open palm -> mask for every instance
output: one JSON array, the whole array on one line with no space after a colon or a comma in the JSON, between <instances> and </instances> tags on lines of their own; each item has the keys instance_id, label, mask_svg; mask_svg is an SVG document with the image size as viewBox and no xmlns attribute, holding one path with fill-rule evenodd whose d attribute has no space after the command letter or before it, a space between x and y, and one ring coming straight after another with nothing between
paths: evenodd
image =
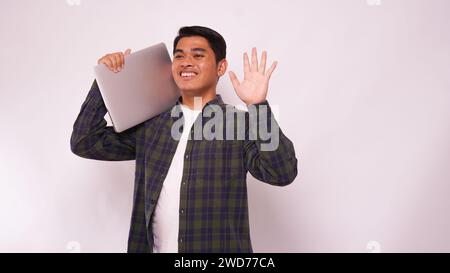
<instances>
[{"instance_id":1,"label":"open palm","mask_svg":"<svg viewBox=\"0 0 450 273\"><path fill-rule=\"evenodd\" d=\"M258 66L258 61L256 48L252 48L252 61L250 65L247 53L244 53L244 78L242 82L239 82L235 73L231 71L229 72L230 78L236 93L242 101L248 105L257 103L262 102L266 100L268 88L270 77L275 68L278 62L274 61L268 71L265 71L266 65L267 56L267 52L263 51L260 64Z\"/></svg>"}]
</instances>

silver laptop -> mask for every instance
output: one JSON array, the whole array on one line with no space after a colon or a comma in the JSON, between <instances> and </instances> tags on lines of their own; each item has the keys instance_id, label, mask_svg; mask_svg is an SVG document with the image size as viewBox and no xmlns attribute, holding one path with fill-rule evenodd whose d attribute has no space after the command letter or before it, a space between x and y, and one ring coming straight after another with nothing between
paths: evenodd
<instances>
[{"instance_id":1,"label":"silver laptop","mask_svg":"<svg viewBox=\"0 0 450 273\"><path fill-rule=\"evenodd\" d=\"M175 103L180 94L178 87L176 85L171 72L171 60L167 48L164 43L160 43L138 51L137 51L125 57L125 62L124 69L117 73L109 70L104 64L100 64L94 67L96 78L100 91L114 128L115 132L121 132L145 121L167 110Z\"/></svg>"}]
</instances>

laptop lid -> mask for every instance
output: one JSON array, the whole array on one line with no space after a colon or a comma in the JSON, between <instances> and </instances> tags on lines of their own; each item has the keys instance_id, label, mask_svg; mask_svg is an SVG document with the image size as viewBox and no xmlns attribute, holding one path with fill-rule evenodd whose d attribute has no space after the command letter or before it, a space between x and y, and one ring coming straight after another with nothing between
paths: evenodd
<instances>
[{"instance_id":1,"label":"laptop lid","mask_svg":"<svg viewBox=\"0 0 450 273\"><path fill-rule=\"evenodd\" d=\"M171 72L171 60L165 43L160 43L135 52L125 57L125 64L123 69L117 73L109 70L104 64L100 64L94 67L95 74L100 91L114 128L115 132L121 132L145 121L167 110L176 103L176 101L180 95L179 89L176 85Z\"/></svg>"}]
</instances>

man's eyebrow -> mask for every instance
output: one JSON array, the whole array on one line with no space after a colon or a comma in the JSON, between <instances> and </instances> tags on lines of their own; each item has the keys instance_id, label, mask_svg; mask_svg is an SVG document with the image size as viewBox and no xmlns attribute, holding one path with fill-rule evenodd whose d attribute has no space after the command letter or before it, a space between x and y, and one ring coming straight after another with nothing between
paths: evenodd
<instances>
[{"instance_id":1,"label":"man's eyebrow","mask_svg":"<svg viewBox=\"0 0 450 273\"><path fill-rule=\"evenodd\" d=\"M203 48L193 48L192 47L191 52L197 51L206 52L207 50ZM185 52L181 49L175 49L174 52L174 54L180 52L180 53L184 53Z\"/></svg>"}]
</instances>

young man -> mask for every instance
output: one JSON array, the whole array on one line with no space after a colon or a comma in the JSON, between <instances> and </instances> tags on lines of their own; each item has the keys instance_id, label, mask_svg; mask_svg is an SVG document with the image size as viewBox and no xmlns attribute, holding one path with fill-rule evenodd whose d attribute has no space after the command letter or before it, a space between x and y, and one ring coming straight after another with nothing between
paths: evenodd
<instances>
[{"instance_id":1,"label":"young man","mask_svg":"<svg viewBox=\"0 0 450 273\"><path fill-rule=\"evenodd\" d=\"M246 180L247 171L259 180L273 185L282 186L290 184L297 175L297 160L292 142L279 130L274 130L277 125L266 98L269 79L276 66L276 62L266 71L267 52L263 52L260 64L258 64L256 48L252 50L251 64L245 52L244 57L244 79L241 83L233 72L229 73L234 89L243 102L255 111L244 112L236 110L236 115L244 113L244 139L225 139L221 138L207 139L194 137L194 127L204 128L212 118L206 113L210 106L225 111L230 108L215 91L219 79L227 70L226 45L222 35L204 26L182 27L174 41L172 74L182 94L172 109L120 133L116 133L111 126L107 126L104 117L107 111L95 80L74 124L71 139L71 149L76 155L86 158L100 160L136 160L133 207L127 252L253 252L250 237ZM251 121L257 121L257 127L268 127L261 123L261 114L269 118L269 130L277 132L276 137L279 141L275 150L262 149L265 141L258 132L252 139ZM126 55L131 54L129 49L123 53L119 52L103 56L99 61L118 74L124 66ZM215 127L215 134L231 128L235 137L240 122L227 122ZM174 137L173 128L180 119L179 115L174 116L174 108L179 109L183 129L180 137ZM194 108L196 97L200 102L200 107ZM259 109L268 110L262 114Z\"/></svg>"}]
</instances>

